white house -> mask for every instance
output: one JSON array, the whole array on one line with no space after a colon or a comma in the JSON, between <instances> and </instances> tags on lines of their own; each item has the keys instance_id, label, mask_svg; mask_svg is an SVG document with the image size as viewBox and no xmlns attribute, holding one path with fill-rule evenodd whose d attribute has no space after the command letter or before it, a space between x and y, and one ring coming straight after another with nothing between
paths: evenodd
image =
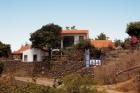
<instances>
[{"instance_id":1,"label":"white house","mask_svg":"<svg viewBox=\"0 0 140 93\"><path fill-rule=\"evenodd\" d=\"M27 50L22 53L22 61L25 62L37 62L42 61L45 57L46 54L47 56L47 53L39 49L33 48L31 48Z\"/></svg>"},{"instance_id":2,"label":"white house","mask_svg":"<svg viewBox=\"0 0 140 93\"><path fill-rule=\"evenodd\" d=\"M23 45L25 46L20 46L22 47L18 50L13 52L13 57L15 60L19 60L23 62L36 62L43 61L44 57L48 55L48 53L42 50L35 48L31 48L31 45L27 44ZM88 30L63 30L62 33L63 39L61 41L61 48L69 47L80 42L82 40L88 39Z\"/></svg>"},{"instance_id":3,"label":"white house","mask_svg":"<svg viewBox=\"0 0 140 93\"><path fill-rule=\"evenodd\" d=\"M44 58L47 54L47 52L45 52L39 49L33 48L31 48L31 45L27 44L26 44L22 46L21 47L19 50L13 52L13 57L15 60L19 60L23 62L36 62L43 61Z\"/></svg>"}]
</instances>

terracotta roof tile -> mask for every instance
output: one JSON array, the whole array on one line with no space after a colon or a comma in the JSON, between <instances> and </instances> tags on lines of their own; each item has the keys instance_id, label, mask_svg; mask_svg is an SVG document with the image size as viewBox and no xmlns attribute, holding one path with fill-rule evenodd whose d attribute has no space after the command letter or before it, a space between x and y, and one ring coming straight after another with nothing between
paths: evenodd
<instances>
[{"instance_id":1,"label":"terracotta roof tile","mask_svg":"<svg viewBox=\"0 0 140 93\"><path fill-rule=\"evenodd\" d=\"M114 46L112 41L110 40L91 40L91 45L93 45L95 47L100 48L112 46L113 47Z\"/></svg>"},{"instance_id":2,"label":"terracotta roof tile","mask_svg":"<svg viewBox=\"0 0 140 93\"><path fill-rule=\"evenodd\" d=\"M15 51L11 54L21 54L25 51L31 48L31 45L27 44L23 46L21 46L21 48L16 51Z\"/></svg>"},{"instance_id":3,"label":"terracotta roof tile","mask_svg":"<svg viewBox=\"0 0 140 93\"><path fill-rule=\"evenodd\" d=\"M63 29L62 34L88 34L88 30L64 30Z\"/></svg>"}]
</instances>

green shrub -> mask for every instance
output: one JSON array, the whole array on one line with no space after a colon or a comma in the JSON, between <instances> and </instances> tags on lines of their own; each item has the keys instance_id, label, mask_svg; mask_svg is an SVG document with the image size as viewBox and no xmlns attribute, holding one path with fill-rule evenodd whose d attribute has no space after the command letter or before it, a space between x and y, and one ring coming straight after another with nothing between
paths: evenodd
<instances>
[{"instance_id":1,"label":"green shrub","mask_svg":"<svg viewBox=\"0 0 140 93\"><path fill-rule=\"evenodd\" d=\"M77 61L81 60L79 61L84 60L84 52L76 49L75 47L73 47L63 50L64 55L67 55L68 56L68 60L73 60Z\"/></svg>"},{"instance_id":2,"label":"green shrub","mask_svg":"<svg viewBox=\"0 0 140 93\"><path fill-rule=\"evenodd\" d=\"M70 74L72 75L69 75L63 78L64 87L67 91L67 93L104 93L102 92L98 92L97 89L93 88L94 89L89 88L93 85L94 85L94 80L92 80L92 78L90 76L86 75L74 74Z\"/></svg>"}]
</instances>

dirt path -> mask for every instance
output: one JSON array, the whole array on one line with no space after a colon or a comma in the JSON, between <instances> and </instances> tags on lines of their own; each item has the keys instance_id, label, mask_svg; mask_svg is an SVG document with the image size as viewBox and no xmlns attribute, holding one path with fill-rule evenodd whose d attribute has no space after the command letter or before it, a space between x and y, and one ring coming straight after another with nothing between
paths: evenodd
<instances>
[{"instance_id":1,"label":"dirt path","mask_svg":"<svg viewBox=\"0 0 140 93\"><path fill-rule=\"evenodd\" d=\"M129 93L127 92L121 92L111 88L107 86L99 86L95 87L100 91L103 91L104 90L108 93Z\"/></svg>"},{"instance_id":2,"label":"dirt path","mask_svg":"<svg viewBox=\"0 0 140 93\"><path fill-rule=\"evenodd\" d=\"M124 86L128 86L128 83L129 85L131 81L132 83L133 79L130 79L130 80L123 82L111 85L106 85L100 86L96 86L98 90L105 90L109 93L136 93L134 92L129 92L131 91L127 92L123 92L116 90L119 88Z\"/></svg>"},{"instance_id":3,"label":"dirt path","mask_svg":"<svg viewBox=\"0 0 140 93\"><path fill-rule=\"evenodd\" d=\"M128 93L126 92L121 92L113 90L107 90L107 93Z\"/></svg>"},{"instance_id":4,"label":"dirt path","mask_svg":"<svg viewBox=\"0 0 140 93\"><path fill-rule=\"evenodd\" d=\"M37 78L36 80L36 84L47 86L53 86L54 79L53 81L53 79L43 78ZM17 80L25 82L32 82L33 84L33 79L30 77L15 77L15 80Z\"/></svg>"}]
</instances>

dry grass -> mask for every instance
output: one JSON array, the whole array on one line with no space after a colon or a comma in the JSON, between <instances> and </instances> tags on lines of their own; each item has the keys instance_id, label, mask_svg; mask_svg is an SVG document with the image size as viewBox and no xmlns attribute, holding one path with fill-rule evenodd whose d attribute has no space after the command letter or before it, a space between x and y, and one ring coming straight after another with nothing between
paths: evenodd
<instances>
[{"instance_id":1,"label":"dry grass","mask_svg":"<svg viewBox=\"0 0 140 93\"><path fill-rule=\"evenodd\" d=\"M140 50L136 50L134 51L129 51L129 53L126 53L119 55L118 59L120 60L114 60L109 62L105 65L95 68L95 80L99 81L99 83L104 84L114 84L119 82L123 82L133 78L133 79L138 75L140 74L140 68L133 69L129 69L137 66L140 66L140 59L139 54L140 56ZM133 82L129 82L131 83L129 84L124 85L119 88L120 89L126 91L135 90L137 89L133 87L140 87L140 85L135 85L137 84ZM119 73L121 74L118 74Z\"/></svg>"}]
</instances>

